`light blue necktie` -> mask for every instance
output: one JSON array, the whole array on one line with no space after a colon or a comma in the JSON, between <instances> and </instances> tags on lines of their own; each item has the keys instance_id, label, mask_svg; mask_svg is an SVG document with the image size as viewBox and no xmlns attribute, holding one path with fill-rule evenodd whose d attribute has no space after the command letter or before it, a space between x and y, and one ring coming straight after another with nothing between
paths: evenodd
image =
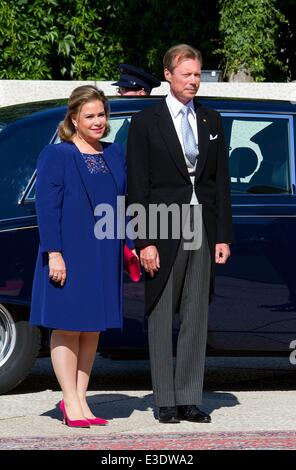
<instances>
[{"instance_id":1,"label":"light blue necktie","mask_svg":"<svg viewBox=\"0 0 296 470\"><path fill-rule=\"evenodd\" d=\"M181 120L181 127L185 156L194 167L198 153L198 146L195 139L194 134L189 122L188 117L188 113L190 112L190 108L185 105L181 108L182 119Z\"/></svg>"}]
</instances>

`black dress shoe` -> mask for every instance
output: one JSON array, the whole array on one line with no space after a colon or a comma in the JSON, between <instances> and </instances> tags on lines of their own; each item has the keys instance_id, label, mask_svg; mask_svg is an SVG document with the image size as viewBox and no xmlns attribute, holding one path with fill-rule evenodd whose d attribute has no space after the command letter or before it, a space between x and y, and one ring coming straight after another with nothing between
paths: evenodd
<instances>
[{"instance_id":1,"label":"black dress shoe","mask_svg":"<svg viewBox=\"0 0 296 470\"><path fill-rule=\"evenodd\" d=\"M159 422L162 423L169 423L171 424L180 423L180 420L178 416L178 412L176 407L174 406L170 406L168 407L160 407L159 410Z\"/></svg>"},{"instance_id":2,"label":"black dress shoe","mask_svg":"<svg viewBox=\"0 0 296 470\"><path fill-rule=\"evenodd\" d=\"M208 423L212 422L211 421L211 416L206 413L200 410L197 406L193 405L185 405L183 406L178 406L178 415L181 420L185 420L193 422Z\"/></svg>"}]
</instances>

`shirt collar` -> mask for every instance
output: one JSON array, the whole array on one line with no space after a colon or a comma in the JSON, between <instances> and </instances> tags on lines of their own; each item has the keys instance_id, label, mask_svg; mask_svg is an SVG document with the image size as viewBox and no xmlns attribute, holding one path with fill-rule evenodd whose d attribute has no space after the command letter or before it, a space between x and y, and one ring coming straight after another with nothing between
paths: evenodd
<instances>
[{"instance_id":1,"label":"shirt collar","mask_svg":"<svg viewBox=\"0 0 296 470\"><path fill-rule=\"evenodd\" d=\"M177 117L181 110L184 105L172 95L170 89L166 98L167 103L175 119ZM192 98L186 105L190 110L190 111L194 118L196 117L193 99Z\"/></svg>"}]
</instances>

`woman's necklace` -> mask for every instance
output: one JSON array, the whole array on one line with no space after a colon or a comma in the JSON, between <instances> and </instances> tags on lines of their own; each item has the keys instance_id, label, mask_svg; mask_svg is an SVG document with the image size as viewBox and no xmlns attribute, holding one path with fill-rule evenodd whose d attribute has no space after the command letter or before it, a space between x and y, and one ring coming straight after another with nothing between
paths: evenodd
<instances>
[{"instance_id":1,"label":"woman's necklace","mask_svg":"<svg viewBox=\"0 0 296 470\"><path fill-rule=\"evenodd\" d=\"M77 133L77 138L76 135L73 139L73 142L76 146L82 155L83 154L94 155L99 153L103 153L103 145L98 141L93 145L90 144L78 134Z\"/></svg>"}]
</instances>

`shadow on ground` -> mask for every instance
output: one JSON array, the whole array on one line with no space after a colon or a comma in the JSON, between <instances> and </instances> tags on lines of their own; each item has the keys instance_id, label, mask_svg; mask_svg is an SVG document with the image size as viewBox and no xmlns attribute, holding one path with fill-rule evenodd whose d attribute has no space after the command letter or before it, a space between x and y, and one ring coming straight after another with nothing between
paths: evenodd
<instances>
[{"instance_id":1,"label":"shadow on ground","mask_svg":"<svg viewBox=\"0 0 296 470\"><path fill-rule=\"evenodd\" d=\"M113 393L111 394L101 394L93 395L88 397L88 403L94 414L101 417L109 420L116 419L130 418L135 411L146 411L151 409L156 419L158 415L158 411L154 403L152 392L140 397L117 393ZM204 398L203 410L211 414L215 410L222 408L232 407L240 404L239 403L238 398L231 393L219 392L206 392ZM59 403L56 403L56 406L42 414L42 416L49 416L53 419L61 420L61 414L59 408Z\"/></svg>"}]
</instances>

